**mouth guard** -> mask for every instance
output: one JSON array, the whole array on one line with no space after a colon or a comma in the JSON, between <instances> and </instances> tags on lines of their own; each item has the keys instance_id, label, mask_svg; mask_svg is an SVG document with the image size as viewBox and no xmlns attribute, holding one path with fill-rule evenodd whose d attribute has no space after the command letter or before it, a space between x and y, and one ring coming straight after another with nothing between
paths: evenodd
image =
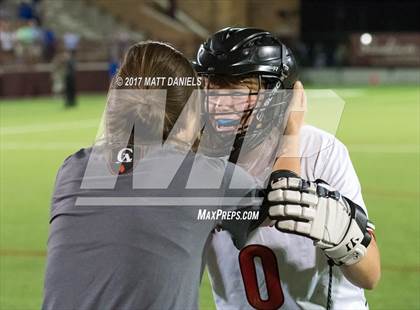
<instances>
[{"instance_id":1,"label":"mouth guard","mask_svg":"<svg viewBox=\"0 0 420 310\"><path fill-rule=\"evenodd\" d=\"M224 119L219 119L215 122L217 122L217 125L222 126L235 126L240 124L240 120Z\"/></svg>"}]
</instances>

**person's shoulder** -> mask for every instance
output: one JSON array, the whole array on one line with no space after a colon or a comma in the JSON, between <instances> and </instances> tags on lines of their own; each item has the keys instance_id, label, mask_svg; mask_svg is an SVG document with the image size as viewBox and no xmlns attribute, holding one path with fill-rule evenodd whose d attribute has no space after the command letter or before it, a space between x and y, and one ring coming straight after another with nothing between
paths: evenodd
<instances>
[{"instance_id":1,"label":"person's shoulder","mask_svg":"<svg viewBox=\"0 0 420 310\"><path fill-rule=\"evenodd\" d=\"M53 196L52 200L53 204L60 200L63 194L67 194L75 192L80 186L91 152L91 148L83 148L68 156L64 161L58 170L56 177Z\"/></svg>"},{"instance_id":2,"label":"person's shoulder","mask_svg":"<svg viewBox=\"0 0 420 310\"><path fill-rule=\"evenodd\" d=\"M314 141L318 142L322 142L326 143L334 141L336 139L335 136L328 132L324 130L311 125L304 125L301 130L302 141L305 142L310 142Z\"/></svg>"},{"instance_id":3,"label":"person's shoulder","mask_svg":"<svg viewBox=\"0 0 420 310\"><path fill-rule=\"evenodd\" d=\"M91 154L92 152L92 148L83 148L70 155L64 160L59 169L57 174L56 183L62 181L63 177L67 178L73 176L78 176L84 173Z\"/></svg>"},{"instance_id":4,"label":"person's shoulder","mask_svg":"<svg viewBox=\"0 0 420 310\"><path fill-rule=\"evenodd\" d=\"M347 153L347 148L344 143L332 134L322 129L310 125L306 125L302 127L301 134L301 151L302 155L311 156L321 153L328 154L330 155L334 153Z\"/></svg>"},{"instance_id":5,"label":"person's shoulder","mask_svg":"<svg viewBox=\"0 0 420 310\"><path fill-rule=\"evenodd\" d=\"M61 168L71 165L75 164L76 163L81 163L79 164L86 162L89 158L92 151L92 148L88 147L90 148L82 148L80 149L76 152L70 155L64 160L62 166L61 164Z\"/></svg>"}]
</instances>

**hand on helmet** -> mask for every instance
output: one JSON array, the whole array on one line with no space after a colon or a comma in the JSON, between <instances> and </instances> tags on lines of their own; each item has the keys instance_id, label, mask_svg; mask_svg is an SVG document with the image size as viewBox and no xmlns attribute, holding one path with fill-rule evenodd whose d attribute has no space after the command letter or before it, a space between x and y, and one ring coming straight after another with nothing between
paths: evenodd
<instances>
[{"instance_id":1,"label":"hand on helmet","mask_svg":"<svg viewBox=\"0 0 420 310\"><path fill-rule=\"evenodd\" d=\"M300 81L296 81L294 85L293 92L293 96L290 103L289 107L288 120L287 125L285 131L285 135L289 135L294 136L299 135L301 127L303 126L305 113L307 109L307 100L303 86Z\"/></svg>"}]
</instances>

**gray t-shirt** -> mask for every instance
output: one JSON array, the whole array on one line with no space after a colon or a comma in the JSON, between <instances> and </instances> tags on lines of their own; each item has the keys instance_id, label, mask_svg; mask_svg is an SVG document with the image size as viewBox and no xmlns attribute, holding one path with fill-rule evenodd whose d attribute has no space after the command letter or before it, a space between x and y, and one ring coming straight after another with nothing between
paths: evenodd
<instances>
[{"instance_id":1,"label":"gray t-shirt","mask_svg":"<svg viewBox=\"0 0 420 310\"><path fill-rule=\"evenodd\" d=\"M208 239L215 226L224 224L216 219L197 220L199 209L213 210L217 208L232 209L235 202L229 207L222 205L220 196L226 195L227 184L241 183L240 195L255 195L256 182L242 170L234 169L239 176L228 182L224 179L218 189L214 189L216 183L233 165L224 161L190 153L186 156L174 150L156 151L137 163L132 173L109 176L91 176L92 180L116 178L114 189L81 188L92 149L82 149L67 159L59 170L52 201L47 263L44 292L43 309L65 310L70 309L127 309L131 310L150 309L156 310L173 309L198 309L198 293L203 267L203 257ZM207 206L195 206L185 200L187 204L169 203L176 194L176 201L181 201L185 195L193 196L192 201L199 201L203 195L211 198ZM161 179L165 183L169 173L178 162L183 162L166 189L148 188L147 184L158 184ZM234 231L241 233L249 228L250 222L233 221ZM106 157L94 155L89 164L101 166ZM182 191L190 181L194 180L191 191ZM140 189L132 189L135 176L137 188L145 185ZM198 185L193 176L202 176ZM143 203L156 198L159 203ZM240 199L237 191L234 196L239 205ZM202 189L213 188L208 191Z\"/></svg>"}]
</instances>

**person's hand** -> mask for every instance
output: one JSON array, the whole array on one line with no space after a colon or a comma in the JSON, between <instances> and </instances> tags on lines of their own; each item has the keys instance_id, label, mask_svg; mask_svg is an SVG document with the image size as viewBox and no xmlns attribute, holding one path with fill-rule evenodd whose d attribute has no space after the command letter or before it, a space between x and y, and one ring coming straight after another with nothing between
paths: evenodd
<instances>
[{"instance_id":1,"label":"person's hand","mask_svg":"<svg viewBox=\"0 0 420 310\"><path fill-rule=\"evenodd\" d=\"M307 101L302 82L298 81L294 84L293 95L288 109L287 118L287 122L283 137L282 136L281 148L279 154L280 160L283 159L282 163L287 166L287 169L300 174L300 166L296 166L300 162L290 162L284 161L284 158L295 158L299 157L299 150L300 132L304 122L305 113L307 109ZM273 167L277 170L280 164Z\"/></svg>"},{"instance_id":2,"label":"person's hand","mask_svg":"<svg viewBox=\"0 0 420 310\"><path fill-rule=\"evenodd\" d=\"M294 85L293 92L293 96L289 106L289 115L285 131L285 135L294 136L299 135L300 130L304 123L304 118L307 107L307 101L304 89L302 84L300 81L296 81Z\"/></svg>"},{"instance_id":3,"label":"person's hand","mask_svg":"<svg viewBox=\"0 0 420 310\"><path fill-rule=\"evenodd\" d=\"M283 232L309 237L314 241L314 245L322 249L327 256L337 265L345 264L350 265L359 262L366 253L374 226L368 219L366 214L362 208L342 195L322 180L310 181L304 180L289 171L274 171L270 178L270 185L267 197L269 208L269 217L277 229Z\"/></svg>"}]
</instances>

